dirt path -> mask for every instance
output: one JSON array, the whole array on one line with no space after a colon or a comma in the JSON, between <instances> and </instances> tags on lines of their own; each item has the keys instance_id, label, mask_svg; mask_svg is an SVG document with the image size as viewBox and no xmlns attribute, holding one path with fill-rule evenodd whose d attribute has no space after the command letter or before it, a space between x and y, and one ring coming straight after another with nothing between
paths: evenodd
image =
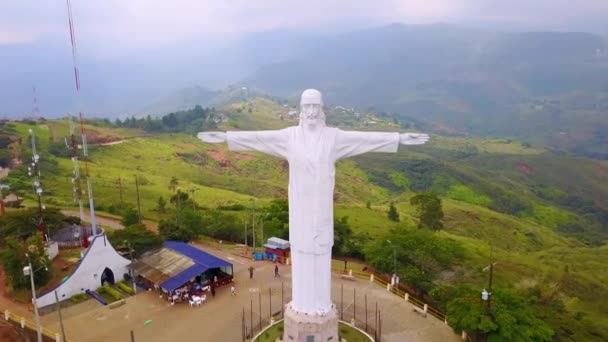
<instances>
[{"instance_id":1,"label":"dirt path","mask_svg":"<svg viewBox=\"0 0 608 342\"><path fill-rule=\"evenodd\" d=\"M112 217L96 214L96 220L98 224L114 229L124 229L120 219ZM158 227L157 223L149 220L142 220L147 229L151 231L158 232ZM79 212L76 210L62 210L61 212L65 215L79 217ZM90 218L89 214L85 211L84 217L85 221L90 222Z\"/></svg>"},{"instance_id":2,"label":"dirt path","mask_svg":"<svg viewBox=\"0 0 608 342\"><path fill-rule=\"evenodd\" d=\"M120 144L125 142L126 141L128 140L126 139L122 139L124 140L119 140L111 142L99 144L96 145L98 146L107 146Z\"/></svg>"},{"instance_id":3,"label":"dirt path","mask_svg":"<svg viewBox=\"0 0 608 342\"><path fill-rule=\"evenodd\" d=\"M96 214L95 216L97 224L108 227L114 229L122 229L125 227L121 223L119 219ZM62 213L67 216L72 216L79 217L80 213L76 210L61 210ZM90 217L89 213L85 210L84 216L84 220L90 223Z\"/></svg>"},{"instance_id":4,"label":"dirt path","mask_svg":"<svg viewBox=\"0 0 608 342\"><path fill-rule=\"evenodd\" d=\"M2 267L0 267L0 310L8 309L10 311L22 316L29 318L33 317L33 310L30 310L27 304L15 301L11 297L8 291L6 284L6 278L5 273Z\"/></svg>"}]
</instances>

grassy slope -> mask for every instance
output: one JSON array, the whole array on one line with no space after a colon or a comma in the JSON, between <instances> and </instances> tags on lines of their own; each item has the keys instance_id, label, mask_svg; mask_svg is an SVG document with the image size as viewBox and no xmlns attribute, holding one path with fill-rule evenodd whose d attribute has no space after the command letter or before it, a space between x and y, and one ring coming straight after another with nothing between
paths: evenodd
<instances>
[{"instance_id":1,"label":"grassy slope","mask_svg":"<svg viewBox=\"0 0 608 342\"><path fill-rule=\"evenodd\" d=\"M397 155L369 157L343 161L338 164L336 186L336 217L349 216L349 221L355 232L366 232L374 239L397 225L414 225L413 210L409 204L411 178L393 167L414 160L429 160L441 165L440 172L432 175L432 188L441 191L444 201L445 229L439 236L460 241L467 251L467 258L454 274L444 277L447 281L467 283L482 288L488 276L480 270L489 262L490 250L488 241L492 241L492 256L499 261L495 275L495 286L529 287L537 285L546 291L557 288L571 310L586 312L593 318L607 324L608 272L608 247L590 248L575 240L561 235L554 228L577 217L549 200L536 197L537 189L543 189L558 197L572 192L605 207L608 190L608 163L580 160L546 155L542 149L524 147L518 142L447 137L435 137L427 147L401 150ZM193 137L181 134L164 134L155 136L134 138L117 145L92 147L90 168L97 203L105 206L119 201L118 178L124 178L123 200L133 203L137 200L133 178L136 174L148 181L140 187L144 216L158 218L153 209L158 198L171 196L167 186L173 175L180 180L180 187L185 190L196 188L194 195L197 202L210 207L228 203L248 203L251 198L267 199L286 196L287 172L283 163L277 159L253 153L231 153L223 146L203 144ZM236 104L226 109L234 121L227 121L226 126L236 124L241 129L280 128L295 123L279 117L287 109L267 100L254 99L252 113L248 113L248 103ZM507 189L511 195L524 198L532 203L532 211L515 217L487 209L494 199L478 183L487 182L494 186ZM63 206L71 205L70 180L72 165L70 160L58 158L60 173L51 176L43 175L47 199ZM67 133L66 124L53 122L35 127L42 148L53 132ZM368 169L387 170L386 177L401 190L396 192L374 183ZM104 135L125 138L143 135L136 131L92 128ZM402 219L400 224L387 220L385 212L390 201L395 201ZM25 136L30 126L21 124L16 127ZM521 162L530 168L522 173ZM395 165L386 164L386 160L396 160ZM381 128L391 126L381 122ZM364 207L369 200L371 209Z\"/></svg>"}]
</instances>

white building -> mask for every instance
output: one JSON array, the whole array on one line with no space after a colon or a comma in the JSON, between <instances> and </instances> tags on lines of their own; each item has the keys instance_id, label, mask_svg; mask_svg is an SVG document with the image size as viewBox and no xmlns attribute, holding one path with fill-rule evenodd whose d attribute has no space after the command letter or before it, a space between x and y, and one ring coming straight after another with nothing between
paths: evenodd
<instances>
[{"instance_id":1,"label":"white building","mask_svg":"<svg viewBox=\"0 0 608 342\"><path fill-rule=\"evenodd\" d=\"M39 309L56 303L54 292L56 290L60 301L67 300L72 296L79 293L83 293L87 290L93 291L102 285L106 281L111 284L122 279L124 274L128 272L128 265L132 262L124 258L116 252L104 233L91 237L91 242L82 259L73 272L66 281L62 283L37 299L37 305Z\"/></svg>"}]
</instances>

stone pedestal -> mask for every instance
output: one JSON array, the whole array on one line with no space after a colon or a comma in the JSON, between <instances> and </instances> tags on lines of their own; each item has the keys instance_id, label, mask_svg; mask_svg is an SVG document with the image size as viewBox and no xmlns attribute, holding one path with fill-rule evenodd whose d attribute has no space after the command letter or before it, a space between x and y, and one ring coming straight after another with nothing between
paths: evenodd
<instances>
[{"instance_id":1,"label":"stone pedestal","mask_svg":"<svg viewBox=\"0 0 608 342\"><path fill-rule=\"evenodd\" d=\"M284 324L284 329L283 342L339 342L338 335L338 315L334 304L331 309L326 315L310 314L306 314L298 312L292 309L290 304L285 305Z\"/></svg>"}]
</instances>

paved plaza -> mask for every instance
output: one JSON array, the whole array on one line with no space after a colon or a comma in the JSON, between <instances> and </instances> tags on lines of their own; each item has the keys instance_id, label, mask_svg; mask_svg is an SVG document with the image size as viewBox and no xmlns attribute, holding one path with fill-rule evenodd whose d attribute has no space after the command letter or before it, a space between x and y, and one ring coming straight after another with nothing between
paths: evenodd
<instances>
[{"instance_id":1,"label":"paved plaza","mask_svg":"<svg viewBox=\"0 0 608 342\"><path fill-rule=\"evenodd\" d=\"M290 299L291 285L290 266L280 265L280 277L274 277L274 264L267 261L255 261L212 248L205 248L206 251L233 263L237 296L231 296L229 285L217 289L215 297L207 293L207 300L201 307L192 307L187 303L170 304L159 297L157 292L141 292L127 299L125 305L112 309L92 300L68 307L62 311L67 339L74 342L96 341L130 341L130 330L134 331L135 341L241 341L243 310L248 332L253 322L255 331L259 330L260 318L264 327L269 323L270 313L280 316L282 299L286 304ZM365 299L367 295L367 323L370 330L375 328L374 312L377 303L382 319L382 341L460 341L459 337L445 324L429 315L425 318L412 311L412 304L388 292L379 286L364 280L345 280L336 275L332 278L332 299L339 309L343 308L343 319L349 322L355 315L358 326L365 328ZM43 325L56 331L60 331L57 312L53 312L42 317ZM249 266L255 267L253 279L249 279ZM281 299L281 289L283 285L284 291ZM344 299L341 305L341 291ZM152 323L144 326L149 319Z\"/></svg>"}]
</instances>

